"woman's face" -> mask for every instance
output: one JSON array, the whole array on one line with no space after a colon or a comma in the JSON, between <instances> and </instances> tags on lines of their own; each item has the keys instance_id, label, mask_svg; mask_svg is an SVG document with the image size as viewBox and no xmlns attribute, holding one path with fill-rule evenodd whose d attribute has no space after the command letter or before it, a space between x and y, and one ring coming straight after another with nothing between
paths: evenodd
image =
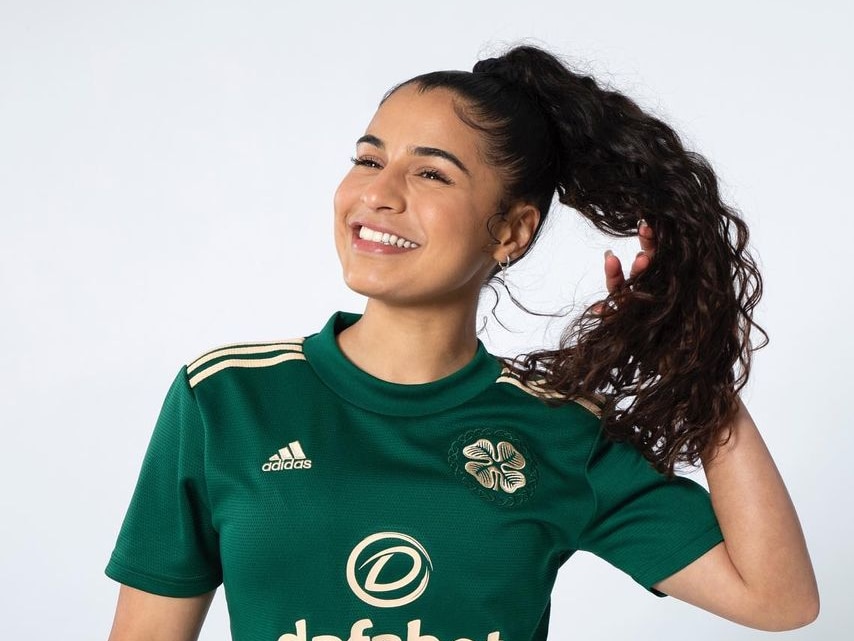
<instances>
[{"instance_id":1,"label":"woman's face","mask_svg":"<svg viewBox=\"0 0 854 641\"><path fill-rule=\"evenodd\" d=\"M397 304L417 305L475 303L483 280L500 257L487 228L487 220L497 212L501 196L501 181L496 170L482 160L479 134L460 120L454 110L454 94L441 88L421 93L413 86L404 86L385 100L357 143L355 163L338 188L334 199L336 244L346 284L359 294Z\"/></svg>"}]
</instances>

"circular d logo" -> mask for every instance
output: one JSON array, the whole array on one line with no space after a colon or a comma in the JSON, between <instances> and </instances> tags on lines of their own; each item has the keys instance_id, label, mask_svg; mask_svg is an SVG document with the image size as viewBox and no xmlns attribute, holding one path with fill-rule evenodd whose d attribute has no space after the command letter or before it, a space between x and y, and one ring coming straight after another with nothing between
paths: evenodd
<instances>
[{"instance_id":1,"label":"circular d logo","mask_svg":"<svg viewBox=\"0 0 854 641\"><path fill-rule=\"evenodd\" d=\"M350 554L347 562L346 573L348 584L357 597L366 603L378 607L399 607L415 601L426 589L432 569L432 561L423 546L413 538L404 534L393 532L380 532L367 537L357 544Z\"/></svg>"}]
</instances>

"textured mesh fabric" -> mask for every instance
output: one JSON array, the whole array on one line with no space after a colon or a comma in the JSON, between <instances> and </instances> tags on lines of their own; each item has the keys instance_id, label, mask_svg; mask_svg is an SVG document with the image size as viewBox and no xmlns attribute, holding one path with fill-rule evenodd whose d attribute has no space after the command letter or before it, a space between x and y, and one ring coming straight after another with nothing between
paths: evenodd
<instances>
[{"instance_id":1,"label":"textured mesh fabric","mask_svg":"<svg viewBox=\"0 0 854 641\"><path fill-rule=\"evenodd\" d=\"M331 641L335 639L504 641L546 638L551 589L559 567L577 550L587 550L618 566L647 589L691 562L722 540L706 491L690 479L661 477L632 447L602 439L597 416L575 402L551 407L511 376L481 345L469 365L445 379L422 385L397 385L374 378L350 364L336 346L335 334L359 317L338 313L320 333L298 340L225 347L208 353L180 371L167 396L107 572L115 580L149 592L178 597L203 593L224 584L235 640Z\"/></svg>"}]
</instances>

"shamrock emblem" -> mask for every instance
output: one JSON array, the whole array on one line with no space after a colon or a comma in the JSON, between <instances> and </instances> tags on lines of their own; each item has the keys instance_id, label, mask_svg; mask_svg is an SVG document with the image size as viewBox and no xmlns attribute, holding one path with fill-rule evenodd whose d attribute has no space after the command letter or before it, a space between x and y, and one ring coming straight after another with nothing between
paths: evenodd
<instances>
[{"instance_id":1,"label":"shamrock emblem","mask_svg":"<svg viewBox=\"0 0 854 641\"><path fill-rule=\"evenodd\" d=\"M463 453L468 460L463 468L470 474L485 488L497 491L499 488L509 495L526 486L527 481L523 473L518 471L526 467L526 461L523 455L510 443L506 441L500 441L496 447L489 440L482 438L463 448Z\"/></svg>"}]
</instances>

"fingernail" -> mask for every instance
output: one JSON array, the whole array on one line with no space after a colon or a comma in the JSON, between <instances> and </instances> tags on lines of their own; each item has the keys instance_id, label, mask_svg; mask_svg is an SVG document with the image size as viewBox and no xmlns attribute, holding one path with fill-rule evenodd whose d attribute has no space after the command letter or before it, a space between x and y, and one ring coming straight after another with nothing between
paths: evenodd
<instances>
[{"instance_id":1,"label":"fingernail","mask_svg":"<svg viewBox=\"0 0 854 641\"><path fill-rule=\"evenodd\" d=\"M644 226L648 226L648 225L647 221L643 218L640 218L638 222L638 229L639 229Z\"/></svg>"},{"instance_id":2,"label":"fingernail","mask_svg":"<svg viewBox=\"0 0 854 641\"><path fill-rule=\"evenodd\" d=\"M608 249L609 250L606 250L604 254L605 258L607 258L614 255L612 250Z\"/></svg>"},{"instance_id":3,"label":"fingernail","mask_svg":"<svg viewBox=\"0 0 854 641\"><path fill-rule=\"evenodd\" d=\"M636 258L639 257L647 255L645 251L639 251L636 256Z\"/></svg>"}]
</instances>

